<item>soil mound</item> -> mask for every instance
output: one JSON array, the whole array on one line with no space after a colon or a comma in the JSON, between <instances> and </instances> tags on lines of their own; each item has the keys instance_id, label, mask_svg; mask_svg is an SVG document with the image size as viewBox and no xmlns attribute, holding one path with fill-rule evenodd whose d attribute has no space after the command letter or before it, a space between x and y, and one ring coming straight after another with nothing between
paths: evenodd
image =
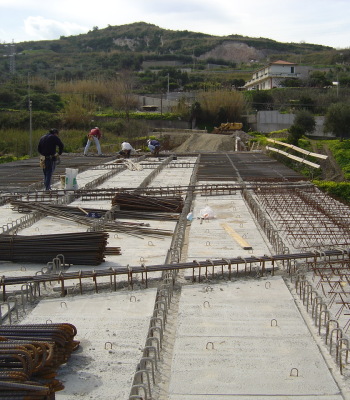
<instances>
[{"instance_id":1,"label":"soil mound","mask_svg":"<svg viewBox=\"0 0 350 400\"><path fill-rule=\"evenodd\" d=\"M188 136L186 140L184 140L182 144L172 150L178 153L197 152L221 152L234 151L235 149L236 138L230 135L210 134L205 133L201 134L197 133Z\"/></svg>"}]
</instances>

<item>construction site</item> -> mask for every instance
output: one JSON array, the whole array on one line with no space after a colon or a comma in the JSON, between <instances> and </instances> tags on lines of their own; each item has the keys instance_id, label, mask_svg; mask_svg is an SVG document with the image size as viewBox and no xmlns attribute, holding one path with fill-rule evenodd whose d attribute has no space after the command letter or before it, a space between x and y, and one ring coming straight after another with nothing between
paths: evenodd
<instances>
[{"instance_id":1,"label":"construction site","mask_svg":"<svg viewBox=\"0 0 350 400\"><path fill-rule=\"evenodd\" d=\"M64 153L55 171L53 190L43 191L43 178L37 157L0 165L0 287L1 291L0 399L60 399L227 400L350 400L349 326L350 322L350 207L325 194L304 177L274 159L266 150L240 151L234 147L212 151L208 145L214 136L228 136L207 134L202 147L163 152L158 157L140 153L129 159L119 159L115 153L101 157Z\"/></svg>"}]
</instances>

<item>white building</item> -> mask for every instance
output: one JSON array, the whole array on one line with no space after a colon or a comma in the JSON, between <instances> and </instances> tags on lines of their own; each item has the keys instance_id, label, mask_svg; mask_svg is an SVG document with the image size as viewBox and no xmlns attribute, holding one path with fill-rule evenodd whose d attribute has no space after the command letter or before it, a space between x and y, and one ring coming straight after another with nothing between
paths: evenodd
<instances>
[{"instance_id":1,"label":"white building","mask_svg":"<svg viewBox=\"0 0 350 400\"><path fill-rule=\"evenodd\" d=\"M276 87L280 87L280 82L288 78L301 78L302 73L297 71L297 64L280 60L271 62L271 63L255 71L254 72L251 80L246 83L244 87L248 90L264 90L271 89Z\"/></svg>"}]
</instances>

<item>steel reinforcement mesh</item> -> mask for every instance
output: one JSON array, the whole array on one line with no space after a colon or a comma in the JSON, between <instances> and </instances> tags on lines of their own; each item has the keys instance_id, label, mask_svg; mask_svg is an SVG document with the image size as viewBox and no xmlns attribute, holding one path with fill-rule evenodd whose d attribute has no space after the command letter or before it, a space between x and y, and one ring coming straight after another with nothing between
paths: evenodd
<instances>
[{"instance_id":1,"label":"steel reinforcement mesh","mask_svg":"<svg viewBox=\"0 0 350 400\"><path fill-rule=\"evenodd\" d=\"M350 245L350 208L325 194L315 187L311 187L307 189L291 188L286 188L276 189L272 191L263 187L255 190L256 197L260 205L269 216L275 225L281 236L287 240L288 244L292 246L296 249L336 247L346 247Z\"/></svg>"}]
</instances>

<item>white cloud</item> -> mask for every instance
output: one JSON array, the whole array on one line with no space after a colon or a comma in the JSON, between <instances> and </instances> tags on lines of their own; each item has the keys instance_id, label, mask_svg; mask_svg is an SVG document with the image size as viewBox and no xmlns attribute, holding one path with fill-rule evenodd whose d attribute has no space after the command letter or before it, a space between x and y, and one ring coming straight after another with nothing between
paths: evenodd
<instances>
[{"instance_id":1,"label":"white cloud","mask_svg":"<svg viewBox=\"0 0 350 400\"><path fill-rule=\"evenodd\" d=\"M74 23L57 21L39 16L35 17L31 16L26 18L24 22L24 28L27 35L33 40L53 39L57 39L61 36L67 36L74 35L86 32L89 29L85 26L82 26Z\"/></svg>"},{"instance_id":2,"label":"white cloud","mask_svg":"<svg viewBox=\"0 0 350 400\"><path fill-rule=\"evenodd\" d=\"M252 37L263 37L282 42L299 42L303 40L309 43L328 45L335 47L350 47L350 16L347 12L349 0L293 0L293 2L284 2L280 0L271 0L267 1L255 0L234 1L230 0L178 0L174 3L167 0L98 0L29 0L0 0L1 17L0 41L9 41L13 38L16 42L32 40L57 39L61 36L68 36L87 32L96 26L102 29L109 25L116 26L142 21L153 24L165 29L199 32L220 36L236 34Z\"/></svg>"}]
</instances>

